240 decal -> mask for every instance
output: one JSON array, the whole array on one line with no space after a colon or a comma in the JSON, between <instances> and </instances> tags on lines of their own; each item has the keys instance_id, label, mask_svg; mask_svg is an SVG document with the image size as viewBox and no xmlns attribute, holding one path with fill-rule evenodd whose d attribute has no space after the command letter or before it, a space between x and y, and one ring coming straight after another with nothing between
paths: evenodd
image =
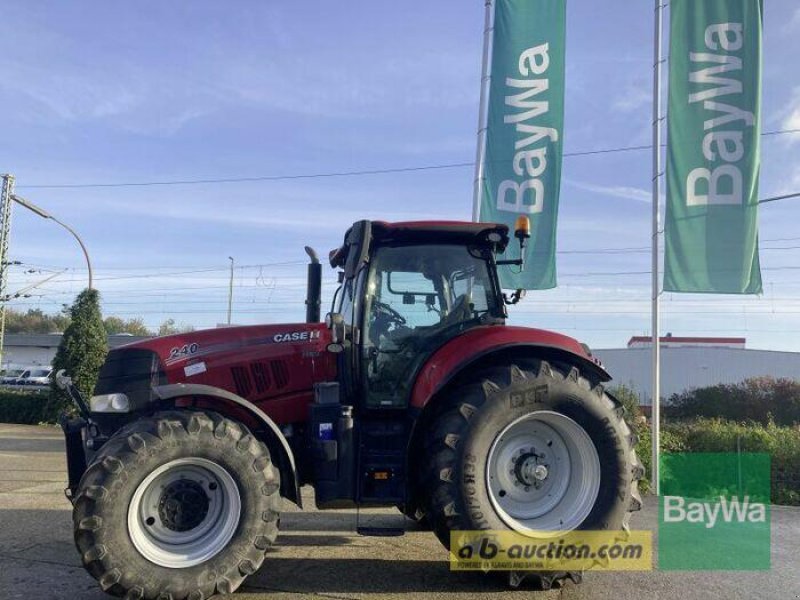
<instances>
[{"instance_id":1,"label":"240 decal","mask_svg":"<svg viewBox=\"0 0 800 600\"><path fill-rule=\"evenodd\" d=\"M182 358L185 358L194 354L198 351L199 347L198 343L192 343L190 344L185 344L179 347L175 347L170 350L169 360L178 360Z\"/></svg>"}]
</instances>

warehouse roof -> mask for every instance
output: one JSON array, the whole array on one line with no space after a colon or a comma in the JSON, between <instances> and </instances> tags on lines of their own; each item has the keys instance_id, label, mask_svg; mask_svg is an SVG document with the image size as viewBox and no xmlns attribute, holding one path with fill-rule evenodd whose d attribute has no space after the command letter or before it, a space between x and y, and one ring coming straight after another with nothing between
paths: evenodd
<instances>
[{"instance_id":1,"label":"warehouse roof","mask_svg":"<svg viewBox=\"0 0 800 600\"><path fill-rule=\"evenodd\" d=\"M698 337L686 336L682 337L678 336L667 335L659 338L660 343L665 344L680 344L684 345L699 344L706 345L711 344L723 346L726 345L733 345L740 346L746 344L746 338L738 337ZM648 344L652 342L652 336L632 336L626 345L629 347L644 343Z\"/></svg>"},{"instance_id":2,"label":"warehouse roof","mask_svg":"<svg viewBox=\"0 0 800 600\"><path fill-rule=\"evenodd\" d=\"M4 337L4 347L28 347L51 348L57 348L63 335L59 333L51 334L6 334ZM144 336L122 335L108 335L108 341L109 347L112 348L150 338Z\"/></svg>"}]
</instances>

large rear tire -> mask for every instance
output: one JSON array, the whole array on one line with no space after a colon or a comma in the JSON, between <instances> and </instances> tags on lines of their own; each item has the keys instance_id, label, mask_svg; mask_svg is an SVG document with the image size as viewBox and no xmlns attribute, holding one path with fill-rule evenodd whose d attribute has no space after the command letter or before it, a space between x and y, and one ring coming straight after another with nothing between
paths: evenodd
<instances>
[{"instance_id":1,"label":"large rear tire","mask_svg":"<svg viewBox=\"0 0 800 600\"><path fill-rule=\"evenodd\" d=\"M584 377L576 366L533 361L522 364L486 369L447 391L435 415L427 422L424 469L421 484L425 512L443 546L450 548L450 531L481 530L514 530L526 535L533 531L606 530L627 531L630 512L642 508L637 483L644 471L634 451L636 438L623 419L624 408L599 385ZM565 578L579 579L578 574L565 572L535 572L544 588L560 583Z\"/></svg>"},{"instance_id":2,"label":"large rear tire","mask_svg":"<svg viewBox=\"0 0 800 600\"><path fill-rule=\"evenodd\" d=\"M183 410L159 413L136 421L119 430L100 450L82 478L76 497L73 514L75 540L85 566L106 592L134 600L204 600L217 593L231 593L263 564L265 551L277 538L280 501L279 472L270 460L269 450L242 425L215 413Z\"/></svg>"}]
</instances>

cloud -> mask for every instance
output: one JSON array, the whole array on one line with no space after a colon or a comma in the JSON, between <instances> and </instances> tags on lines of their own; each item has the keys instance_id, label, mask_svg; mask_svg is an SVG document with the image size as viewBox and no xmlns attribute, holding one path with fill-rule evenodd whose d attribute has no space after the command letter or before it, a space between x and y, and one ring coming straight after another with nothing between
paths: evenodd
<instances>
[{"instance_id":1,"label":"cloud","mask_svg":"<svg viewBox=\"0 0 800 600\"><path fill-rule=\"evenodd\" d=\"M651 191L633 186L612 186L592 184L568 179L564 178L564 183L579 189L612 197L646 203L650 203L652 199Z\"/></svg>"},{"instance_id":2,"label":"cloud","mask_svg":"<svg viewBox=\"0 0 800 600\"><path fill-rule=\"evenodd\" d=\"M791 19L784 24L781 29L781 33L785 35L794 33L800 31L800 8L796 8L793 15Z\"/></svg>"},{"instance_id":3,"label":"cloud","mask_svg":"<svg viewBox=\"0 0 800 600\"><path fill-rule=\"evenodd\" d=\"M781 129L788 130L800 130L800 87L794 88L790 102L780 111L783 116L781 123ZM784 142L790 145L795 143L800 142L800 131L783 136Z\"/></svg>"},{"instance_id":4,"label":"cloud","mask_svg":"<svg viewBox=\"0 0 800 600\"><path fill-rule=\"evenodd\" d=\"M319 57L299 53L250 59L244 58L229 64L212 66L215 84L224 94L245 104L295 113L336 118L360 118L394 112L400 107L448 110L470 106L475 103L478 92L469 69L461 69L461 56L446 53L435 55L420 50L416 55L401 57L373 55L367 56L349 56L347 62L327 65L320 70Z\"/></svg>"},{"instance_id":5,"label":"cloud","mask_svg":"<svg viewBox=\"0 0 800 600\"><path fill-rule=\"evenodd\" d=\"M229 210L220 210L219 204L202 202L193 202L190 207L173 204L141 202L134 203L121 203L108 208L109 215L121 215L151 217L157 214L160 220L173 220L180 223L193 222L213 224L223 227L248 228L283 231L288 230L305 232L311 230L324 231L338 233L343 232L356 221L366 218L377 220L398 221L428 219L434 220L447 218L447 211L435 212L403 211L380 209L313 208L313 218L310 218L308 204L299 201L298 208L287 208L266 204L252 204L245 202L236 203L235 208L229 205Z\"/></svg>"},{"instance_id":6,"label":"cloud","mask_svg":"<svg viewBox=\"0 0 800 600\"><path fill-rule=\"evenodd\" d=\"M652 103L652 91L648 86L628 86L623 95L616 98L612 105L615 110L622 112L634 112Z\"/></svg>"},{"instance_id":7,"label":"cloud","mask_svg":"<svg viewBox=\"0 0 800 600\"><path fill-rule=\"evenodd\" d=\"M112 117L130 111L142 102L142 94L128 83L124 84L107 80L95 73L90 75L72 74L62 70L52 70L48 68L21 64L11 61L1 61L0 67L7 75L0 83L0 87L23 94L47 111L62 120L71 121Z\"/></svg>"},{"instance_id":8,"label":"cloud","mask_svg":"<svg viewBox=\"0 0 800 600\"><path fill-rule=\"evenodd\" d=\"M24 107L29 119L38 124L49 120L60 124L80 124L98 122L125 132L141 135L171 136L191 121L211 112L214 103L205 90L179 78L146 75L138 67L119 65L115 71L98 65L86 70L55 69L34 65L24 65L11 61L0 61L0 67L8 76L0 81L0 89L7 94L20 94L26 103L19 105L19 115Z\"/></svg>"}]
</instances>

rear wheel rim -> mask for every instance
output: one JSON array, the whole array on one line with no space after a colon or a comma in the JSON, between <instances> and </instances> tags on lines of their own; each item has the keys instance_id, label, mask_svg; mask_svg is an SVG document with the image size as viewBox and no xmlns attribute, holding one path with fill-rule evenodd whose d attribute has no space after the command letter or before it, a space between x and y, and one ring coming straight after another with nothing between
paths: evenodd
<instances>
[{"instance_id":1,"label":"rear wheel rim","mask_svg":"<svg viewBox=\"0 0 800 600\"><path fill-rule=\"evenodd\" d=\"M586 431L571 418L553 411L536 411L518 418L504 428L496 437L491 446L487 463L486 478L490 501L501 520L511 529L524 533L551 531L569 531L579 527L590 513L599 495L601 468L596 447Z\"/></svg>"},{"instance_id":2,"label":"rear wheel rim","mask_svg":"<svg viewBox=\"0 0 800 600\"><path fill-rule=\"evenodd\" d=\"M128 509L128 528L131 540L136 548L147 560L166 568L186 568L205 562L220 552L232 539L240 520L241 498L235 480L225 468L207 459L192 457L170 461L150 473L136 488Z\"/></svg>"}]
</instances>

